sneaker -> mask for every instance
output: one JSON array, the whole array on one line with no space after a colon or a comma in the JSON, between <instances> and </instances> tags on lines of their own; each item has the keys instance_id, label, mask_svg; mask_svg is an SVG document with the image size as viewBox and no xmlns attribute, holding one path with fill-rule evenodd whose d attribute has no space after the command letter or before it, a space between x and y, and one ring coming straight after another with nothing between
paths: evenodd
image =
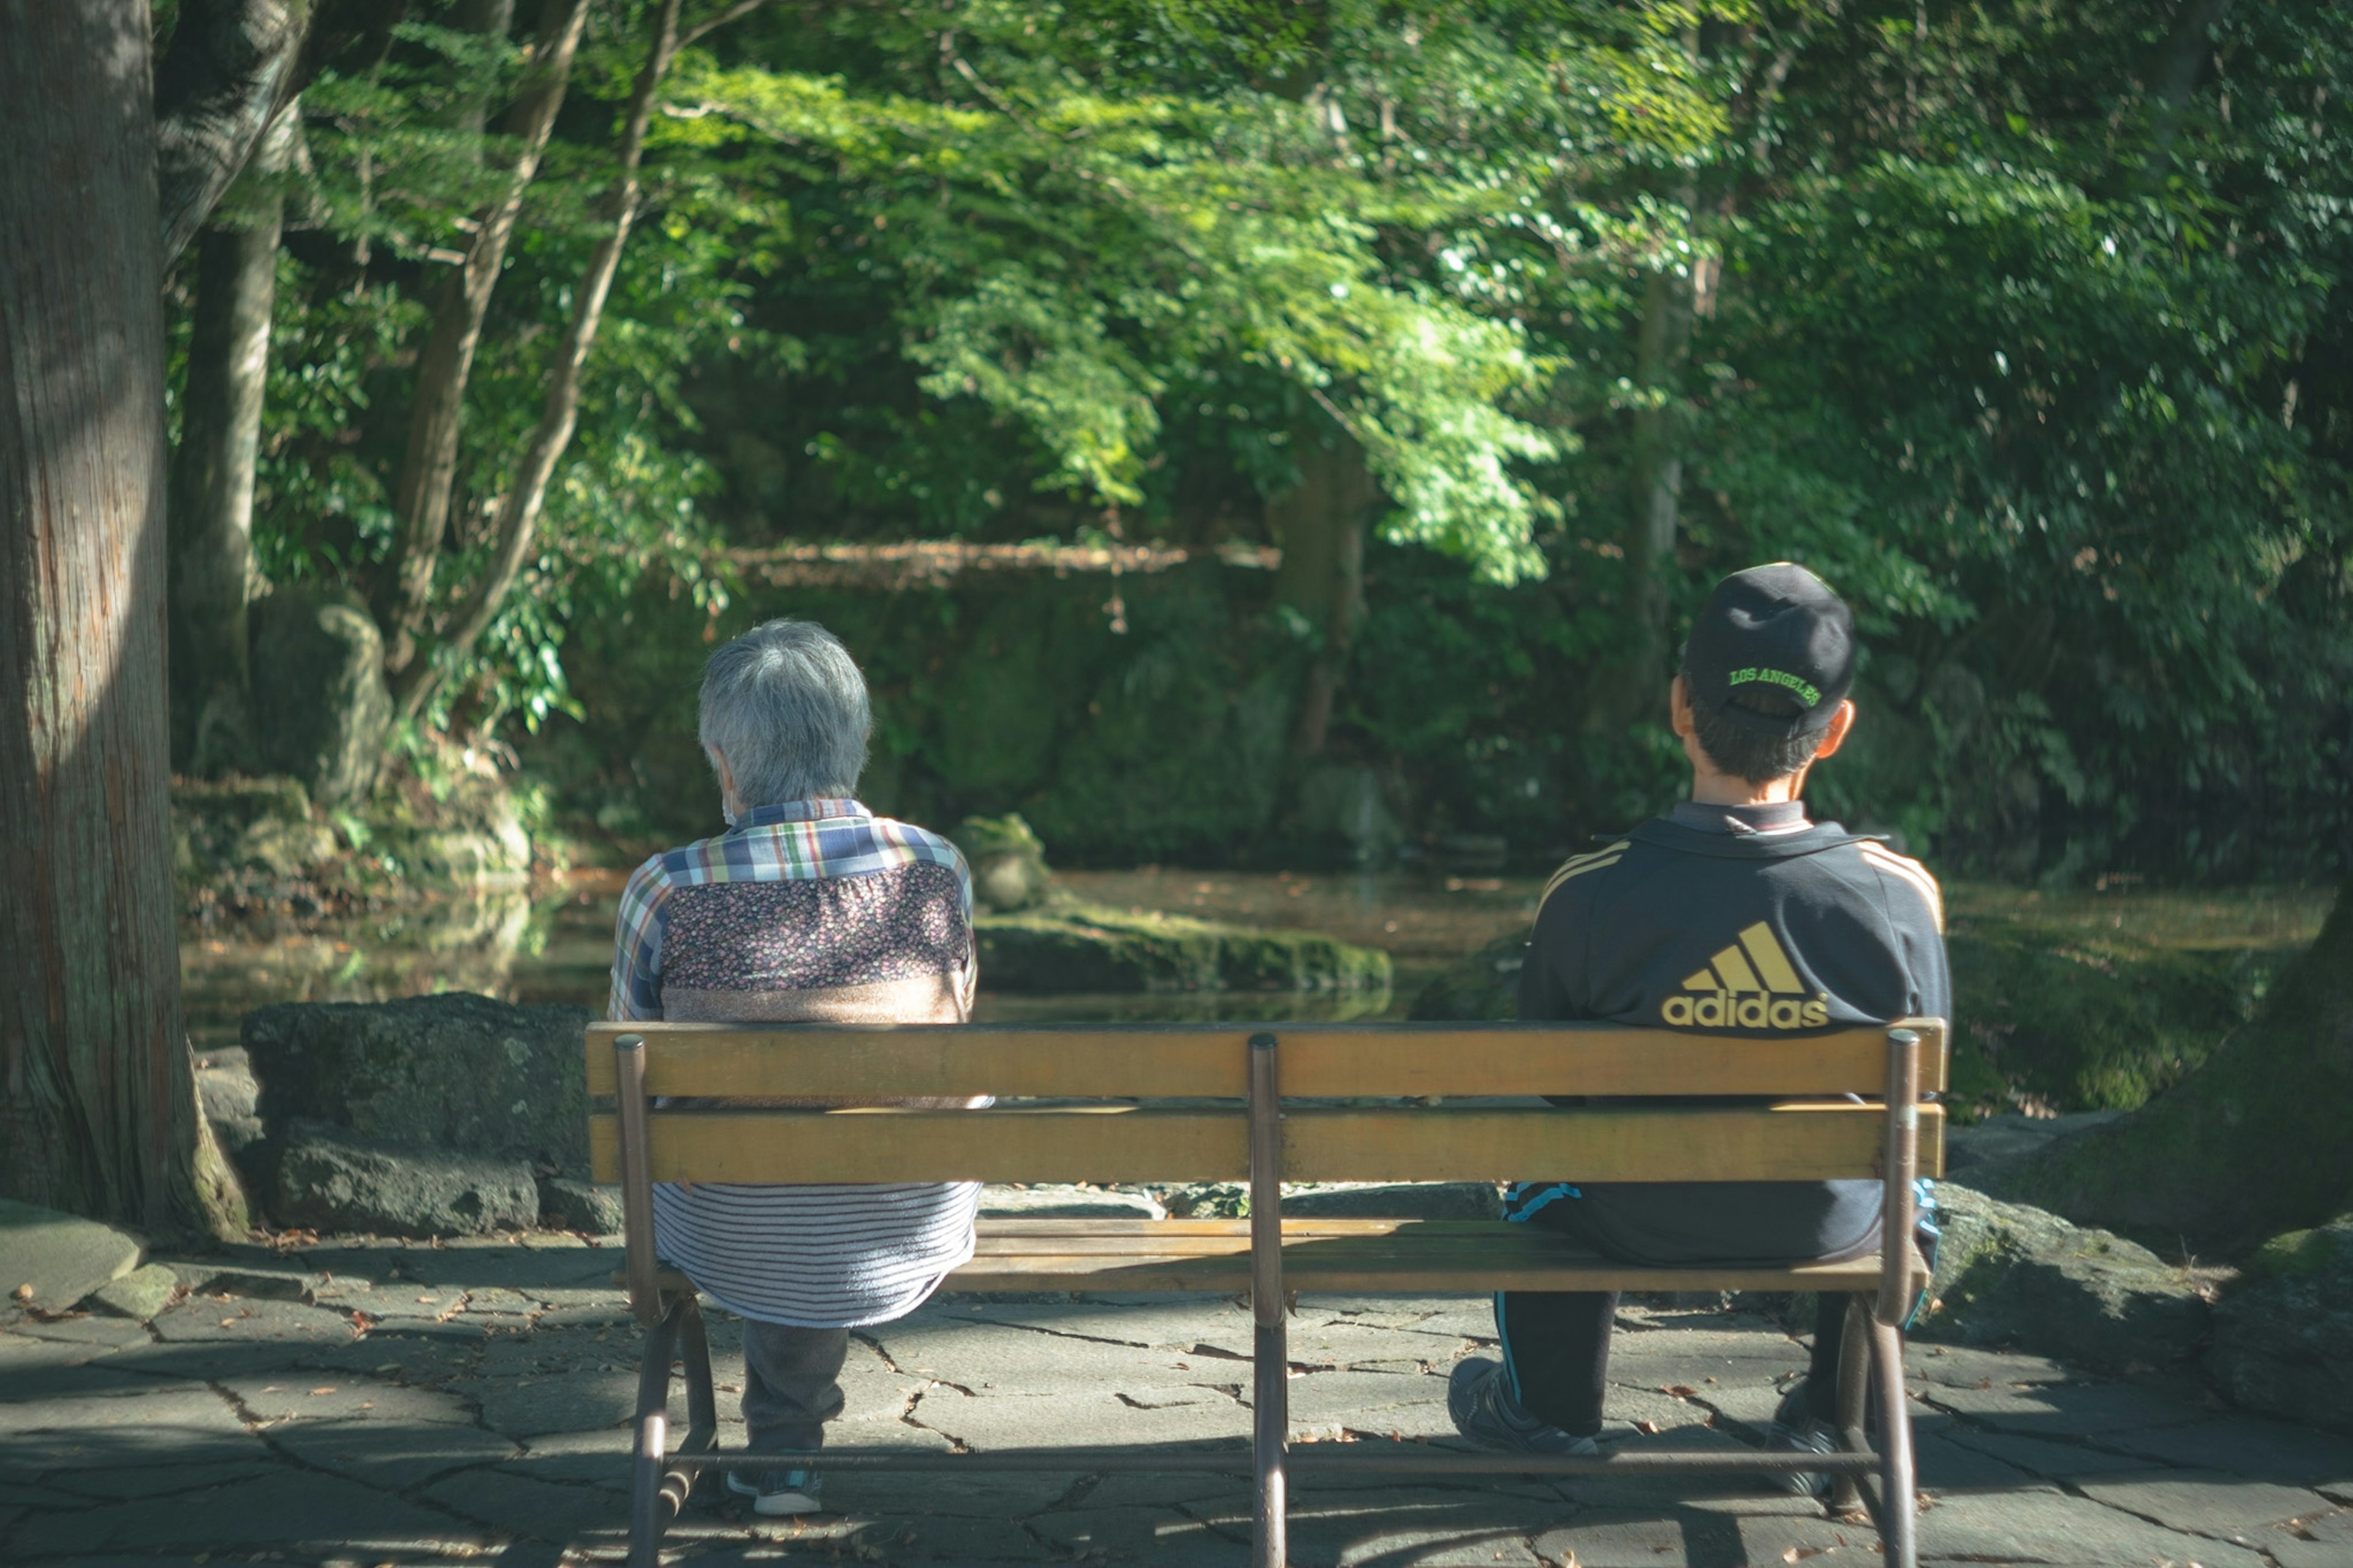
<instances>
[{"instance_id":1,"label":"sneaker","mask_svg":"<svg viewBox=\"0 0 2353 1568\"><path fill-rule=\"evenodd\" d=\"M1771 1421L1766 1447L1768 1451L1832 1454L1841 1451L1841 1444L1831 1426L1813 1416L1807 1407L1805 1384L1801 1382L1783 1396ZM1770 1484L1798 1495L1822 1496L1831 1489L1831 1479L1827 1473L1791 1470L1767 1472Z\"/></svg>"},{"instance_id":2,"label":"sneaker","mask_svg":"<svg viewBox=\"0 0 2353 1568\"><path fill-rule=\"evenodd\" d=\"M731 1469L726 1472L727 1486L733 1493L753 1499L754 1512L765 1516L786 1516L821 1512L821 1477L810 1468L751 1472Z\"/></svg>"},{"instance_id":3,"label":"sneaker","mask_svg":"<svg viewBox=\"0 0 2353 1568\"><path fill-rule=\"evenodd\" d=\"M1450 1376L1448 1402L1450 1414L1461 1435L1488 1448L1550 1455L1591 1456L1599 1452L1595 1437L1574 1436L1525 1410L1507 1388L1501 1363L1480 1358L1470 1358L1457 1363Z\"/></svg>"}]
</instances>

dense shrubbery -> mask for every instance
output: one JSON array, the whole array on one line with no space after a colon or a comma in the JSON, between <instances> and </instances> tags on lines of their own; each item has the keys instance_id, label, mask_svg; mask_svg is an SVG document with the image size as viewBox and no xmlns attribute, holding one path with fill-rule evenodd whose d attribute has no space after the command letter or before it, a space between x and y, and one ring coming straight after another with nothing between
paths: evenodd
<instances>
[{"instance_id":1,"label":"dense shrubbery","mask_svg":"<svg viewBox=\"0 0 2353 1568\"><path fill-rule=\"evenodd\" d=\"M2203 13L2156 5L1632 4L1019 5L989 2L755 12L681 58L649 144L647 210L627 254L537 553L478 647L435 654L453 674L425 723L548 731L523 748L578 814L666 833L706 822L686 698L708 634L786 611L834 624L873 669L881 720L872 794L934 820L1019 808L1060 854L1224 858L1334 837L1335 769L1414 837L1497 833L1530 858L1655 806L1675 777L1658 700L1683 615L1718 573L1767 556L1804 558L1852 595L1870 640L1863 729L1818 795L1957 869L2057 879L2126 867L2188 877L2333 871L2353 830L2347 270L2353 54L2318 0ZM308 96L311 162L290 190L255 546L269 576L343 580L383 603L404 430L428 314L506 147L452 108L512 88L519 53L425 5L371 64L344 62ZM427 645L476 582L580 268L645 6L596 0L575 83L489 317ZM1282 544L1285 567L870 591L765 588L723 551L907 536Z\"/></svg>"}]
</instances>

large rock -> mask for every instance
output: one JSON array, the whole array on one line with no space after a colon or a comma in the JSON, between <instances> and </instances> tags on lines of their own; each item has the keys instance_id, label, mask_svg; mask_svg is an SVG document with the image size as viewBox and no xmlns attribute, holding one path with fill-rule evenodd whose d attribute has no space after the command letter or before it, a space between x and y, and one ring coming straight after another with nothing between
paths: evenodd
<instances>
[{"instance_id":1,"label":"large rock","mask_svg":"<svg viewBox=\"0 0 2353 1568\"><path fill-rule=\"evenodd\" d=\"M2276 1237L2251 1257L2238 1279L2226 1287L2214 1310L2214 1342L2207 1365L2227 1395L2236 1404L2298 1422L2353 1432L2353 1214L2325 1226Z\"/></svg>"},{"instance_id":2,"label":"large rock","mask_svg":"<svg viewBox=\"0 0 2353 1568\"><path fill-rule=\"evenodd\" d=\"M617 1185L599 1184L579 1176L540 1176L538 1183L541 1224L551 1228L600 1236L617 1234L624 1228L625 1208L621 1190Z\"/></svg>"},{"instance_id":3,"label":"large rock","mask_svg":"<svg viewBox=\"0 0 2353 1568\"><path fill-rule=\"evenodd\" d=\"M1022 816L1012 814L999 817L965 817L952 837L968 863L977 900L989 909L1005 912L1035 906L1048 899L1052 876L1044 859L1043 846Z\"/></svg>"},{"instance_id":4,"label":"large rock","mask_svg":"<svg viewBox=\"0 0 2353 1568\"><path fill-rule=\"evenodd\" d=\"M2211 1310L2192 1278L2141 1247L2103 1230L2085 1229L2031 1205L2000 1202L1968 1188L1946 1182L1937 1187L1942 1237L1929 1305L1914 1330L1917 1339L1978 1345L2011 1345L2105 1370L2120 1371L2172 1365L2194 1355L2209 1331Z\"/></svg>"},{"instance_id":5,"label":"large rock","mask_svg":"<svg viewBox=\"0 0 2353 1568\"><path fill-rule=\"evenodd\" d=\"M83 1304L93 1310L142 1321L150 1321L172 1303L182 1289L177 1271L166 1264L152 1263L138 1268L91 1292Z\"/></svg>"},{"instance_id":6,"label":"large rock","mask_svg":"<svg viewBox=\"0 0 2353 1568\"><path fill-rule=\"evenodd\" d=\"M129 1274L139 1263L142 1248L137 1240L103 1224L38 1205L0 1198L0 1310L8 1306L47 1312L64 1312L94 1290Z\"/></svg>"},{"instance_id":7,"label":"large rock","mask_svg":"<svg viewBox=\"0 0 2353 1568\"><path fill-rule=\"evenodd\" d=\"M1461 1022L1509 1020L1516 1018L1519 980L1527 950L1526 932L1515 931L1495 940L1475 953L1451 965L1431 979L1415 997L1409 1015L1414 1020Z\"/></svg>"},{"instance_id":8,"label":"large rock","mask_svg":"<svg viewBox=\"0 0 2353 1568\"><path fill-rule=\"evenodd\" d=\"M1970 1189L2001 1196L2009 1173L2021 1167L2059 1142L2117 1119L2125 1112L2115 1110L2094 1110L2043 1117L2007 1114L1990 1116L1972 1124L1947 1127L1946 1165L1947 1176L1965 1183Z\"/></svg>"},{"instance_id":9,"label":"large rock","mask_svg":"<svg viewBox=\"0 0 2353 1568\"><path fill-rule=\"evenodd\" d=\"M1388 954L1313 932L1262 930L1176 915L1073 903L1004 915L983 915L976 921L982 983L992 990L1042 993L1111 993L1209 990L1271 991L1387 990L1392 974Z\"/></svg>"},{"instance_id":10,"label":"large rock","mask_svg":"<svg viewBox=\"0 0 2353 1568\"><path fill-rule=\"evenodd\" d=\"M393 1142L492 1154L568 1172L586 1168L587 1158L583 1034L592 1014L584 1007L559 1005L522 1007L469 994L447 994L377 1004L286 1004L258 1010L243 1022L243 1043L259 1089L259 1114L274 1135L295 1119L320 1121Z\"/></svg>"},{"instance_id":11,"label":"large rock","mask_svg":"<svg viewBox=\"0 0 2353 1568\"><path fill-rule=\"evenodd\" d=\"M535 1226L541 1200L533 1171L527 1162L456 1151L401 1144L304 1121L288 1130L278 1163L272 1212L281 1224L325 1231L359 1231L415 1237L459 1236Z\"/></svg>"},{"instance_id":12,"label":"large rock","mask_svg":"<svg viewBox=\"0 0 2353 1568\"><path fill-rule=\"evenodd\" d=\"M375 783L394 711L384 674L381 634L354 597L307 584L280 587L252 605L250 616L253 689L265 763L304 783L315 801L332 805L363 798Z\"/></svg>"}]
</instances>

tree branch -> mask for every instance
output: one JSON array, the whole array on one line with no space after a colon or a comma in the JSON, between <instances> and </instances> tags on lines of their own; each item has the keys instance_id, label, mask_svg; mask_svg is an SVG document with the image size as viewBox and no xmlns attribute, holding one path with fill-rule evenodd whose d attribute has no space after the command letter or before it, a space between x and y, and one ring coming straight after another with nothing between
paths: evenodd
<instances>
[{"instance_id":1,"label":"tree branch","mask_svg":"<svg viewBox=\"0 0 2353 1568\"><path fill-rule=\"evenodd\" d=\"M185 0L167 53L156 72L156 167L163 266L168 270L245 164L267 126L296 89L294 81L312 12L311 0Z\"/></svg>"},{"instance_id":2,"label":"tree branch","mask_svg":"<svg viewBox=\"0 0 2353 1568\"><path fill-rule=\"evenodd\" d=\"M451 629L437 657L414 658L396 678L394 696L403 716L413 718L491 626L530 552L549 482L576 428L583 374L640 200L639 167L655 96L679 47L677 22L681 0L663 0L649 53L634 85L619 151L619 172L607 197L606 216L611 226L594 250L575 295L575 311L555 357L541 420L496 514L491 561L485 574L450 619ZM739 5L736 16L752 7Z\"/></svg>"}]
</instances>

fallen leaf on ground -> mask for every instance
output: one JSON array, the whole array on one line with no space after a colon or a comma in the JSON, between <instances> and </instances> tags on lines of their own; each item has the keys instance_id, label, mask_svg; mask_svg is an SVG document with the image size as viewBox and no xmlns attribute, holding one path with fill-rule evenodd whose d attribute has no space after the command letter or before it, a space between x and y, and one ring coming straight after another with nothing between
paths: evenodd
<instances>
[{"instance_id":1,"label":"fallen leaf on ground","mask_svg":"<svg viewBox=\"0 0 2353 1568\"><path fill-rule=\"evenodd\" d=\"M1647 1420L1638 1420L1633 1424L1636 1431L1644 1435L1656 1435L1661 1429L1656 1423Z\"/></svg>"}]
</instances>

